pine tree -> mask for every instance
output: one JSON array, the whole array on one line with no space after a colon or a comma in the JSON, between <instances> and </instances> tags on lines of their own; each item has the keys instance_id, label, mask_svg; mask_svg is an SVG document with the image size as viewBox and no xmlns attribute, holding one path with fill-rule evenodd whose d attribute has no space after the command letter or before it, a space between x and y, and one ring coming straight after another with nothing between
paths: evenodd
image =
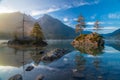
<instances>
[{"instance_id":1,"label":"pine tree","mask_svg":"<svg viewBox=\"0 0 120 80\"><path fill-rule=\"evenodd\" d=\"M82 32L86 26L84 21L84 17L82 15L78 18L77 22L79 23L76 25L76 33L79 32L80 32L81 35L82 33Z\"/></svg>"},{"instance_id":2,"label":"pine tree","mask_svg":"<svg viewBox=\"0 0 120 80\"><path fill-rule=\"evenodd\" d=\"M35 23L33 28L31 32L31 36L36 39L36 41L44 39L44 34L43 36L42 30L39 24L40 23Z\"/></svg>"},{"instance_id":3,"label":"pine tree","mask_svg":"<svg viewBox=\"0 0 120 80\"><path fill-rule=\"evenodd\" d=\"M97 20L94 24L94 30L97 30L95 31L99 30L100 26L99 25L100 22Z\"/></svg>"}]
</instances>

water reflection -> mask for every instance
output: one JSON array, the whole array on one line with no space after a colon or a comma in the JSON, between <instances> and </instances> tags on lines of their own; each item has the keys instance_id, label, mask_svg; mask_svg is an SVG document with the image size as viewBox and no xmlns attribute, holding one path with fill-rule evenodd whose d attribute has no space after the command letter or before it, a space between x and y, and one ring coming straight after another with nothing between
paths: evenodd
<instances>
[{"instance_id":1,"label":"water reflection","mask_svg":"<svg viewBox=\"0 0 120 80\"><path fill-rule=\"evenodd\" d=\"M66 42L55 41L55 45L54 42L51 42L51 45L50 45L45 48L39 49L41 48L27 48L21 49L15 48L1 47L0 50L0 73L1 74L0 76L1 80L8 80L9 78L14 76L18 74L22 75L23 80L35 80L39 75L43 75L44 77L44 79L42 80L109 80L113 79L114 80L118 80L120 79L119 74L120 76L120 68L119 70L120 64L120 52L111 47L105 46L105 49L99 49L93 48L85 49L89 51L85 51L83 48L81 49L78 48L79 52L75 50L69 53L64 55L58 59L50 62L50 63L47 64L41 60L41 58L46 52L46 50L52 50L56 48L62 48L66 49L69 48L72 50L73 47L71 46L69 40L67 44ZM34 68L29 71L26 71L26 70L29 66L33 66ZM90 49L94 49L96 51L94 51ZM60 44L62 45L64 46L60 46ZM51 46L52 44L53 46L53 47ZM58 42L58 47L57 45ZM66 44L67 46L64 45ZM67 47L68 46L70 47ZM83 51L80 51L81 50ZM86 54L83 54L84 53Z\"/></svg>"},{"instance_id":2,"label":"water reflection","mask_svg":"<svg viewBox=\"0 0 120 80\"><path fill-rule=\"evenodd\" d=\"M83 71L85 68L86 60L82 54L78 55L76 55L75 58L76 65L77 71Z\"/></svg>"},{"instance_id":3,"label":"water reflection","mask_svg":"<svg viewBox=\"0 0 120 80\"><path fill-rule=\"evenodd\" d=\"M35 50L30 52L31 56L31 57L33 60L36 66L39 65L40 62L44 52L44 50L39 50L36 46L36 49Z\"/></svg>"},{"instance_id":4,"label":"water reflection","mask_svg":"<svg viewBox=\"0 0 120 80\"><path fill-rule=\"evenodd\" d=\"M94 47L88 46L84 46L78 45L80 46L73 46L82 53L90 54L91 55L96 56L102 54L103 52L104 47L100 46L101 47Z\"/></svg>"},{"instance_id":5,"label":"water reflection","mask_svg":"<svg viewBox=\"0 0 120 80\"><path fill-rule=\"evenodd\" d=\"M73 71L73 74L75 78L79 78L80 79L81 78L85 80L102 80L103 78L104 77L99 74L100 70L99 72L100 68L101 60L99 56L101 54L103 54L104 47L100 47L102 46L98 47L85 46L81 45L83 46L79 45L78 47L78 45L76 46L74 45L75 48L80 51L80 53L78 56L77 54L75 58L76 66L76 71ZM89 62L93 64L88 65L87 66L88 62L86 58L83 54L87 54L88 56L91 55L94 57L91 61L92 62ZM92 70L94 71L91 71Z\"/></svg>"},{"instance_id":6,"label":"water reflection","mask_svg":"<svg viewBox=\"0 0 120 80\"><path fill-rule=\"evenodd\" d=\"M110 40L106 41L106 45L110 46L114 48L115 48L115 49L120 51L120 41L119 40L117 41L113 41L115 40L109 41Z\"/></svg>"},{"instance_id":7,"label":"water reflection","mask_svg":"<svg viewBox=\"0 0 120 80\"><path fill-rule=\"evenodd\" d=\"M17 60L13 60L16 61L17 64L22 64L19 66L22 66L22 75L21 73L23 80L28 79L27 77L28 75L26 71L30 71L31 72L34 70L31 70L35 68L33 67L38 67L42 64L39 63L45 63L43 64L48 65L48 62L45 62L40 59L45 55L46 55L51 52L53 51L51 50L57 49L57 52L59 48L61 51L61 47L64 51L65 50L69 48L69 50L71 50L74 48L70 45L69 41L64 41L66 42L60 41L56 41L58 42L54 42L54 44L51 42L49 42L49 45L45 47L9 47L10 50L12 50L12 52L15 57L12 59L15 59L17 55L18 56L20 57L17 57ZM15 78L17 74L14 75L9 77L9 78L13 77L12 78L14 77ZM15 65L10 65L13 66L18 67ZM53 62L52 60L51 62ZM41 75L40 73L39 75ZM30 65L31 64L33 65Z\"/></svg>"}]
</instances>

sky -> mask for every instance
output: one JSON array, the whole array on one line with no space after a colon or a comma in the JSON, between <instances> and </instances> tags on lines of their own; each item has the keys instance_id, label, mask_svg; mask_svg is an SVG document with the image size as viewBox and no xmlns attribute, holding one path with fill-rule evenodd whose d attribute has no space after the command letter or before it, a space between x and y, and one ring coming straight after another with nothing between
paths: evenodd
<instances>
[{"instance_id":1,"label":"sky","mask_svg":"<svg viewBox=\"0 0 120 80\"><path fill-rule=\"evenodd\" d=\"M38 18L39 18L45 14L48 14L55 18L59 19L61 21L65 24L73 28L75 28L75 25L78 23L76 22L77 18L81 15L84 16L85 20L87 27L86 25L86 30L92 31L93 27L95 21L98 20L100 21L101 31L100 29L99 33L109 33L114 31L120 28L120 0L18 0L0 0L0 13L10 13L19 11L20 12L25 13L32 16L37 19Z\"/></svg>"}]
</instances>

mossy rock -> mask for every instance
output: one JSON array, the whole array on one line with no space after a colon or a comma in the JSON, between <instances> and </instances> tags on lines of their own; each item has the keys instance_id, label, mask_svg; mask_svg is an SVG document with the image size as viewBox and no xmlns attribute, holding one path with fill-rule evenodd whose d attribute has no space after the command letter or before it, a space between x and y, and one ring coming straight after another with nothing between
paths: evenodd
<instances>
[{"instance_id":1,"label":"mossy rock","mask_svg":"<svg viewBox=\"0 0 120 80\"><path fill-rule=\"evenodd\" d=\"M81 34L75 38L72 42L72 45L75 46L80 46L78 45L83 46L90 46L95 47L104 46L104 42L103 38L100 34L96 33L92 33L88 34Z\"/></svg>"}]
</instances>

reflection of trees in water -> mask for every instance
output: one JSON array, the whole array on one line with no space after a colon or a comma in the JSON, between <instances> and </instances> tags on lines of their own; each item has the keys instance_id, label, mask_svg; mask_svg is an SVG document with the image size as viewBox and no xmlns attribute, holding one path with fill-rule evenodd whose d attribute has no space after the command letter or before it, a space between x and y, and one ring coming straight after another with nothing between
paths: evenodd
<instances>
[{"instance_id":1,"label":"reflection of trees in water","mask_svg":"<svg viewBox=\"0 0 120 80\"><path fill-rule=\"evenodd\" d=\"M25 62L25 64L28 64L24 61L26 60L29 62L30 59L32 59L35 63L37 66L41 60L42 54L43 51L44 53L44 48L43 47L39 47L27 48L29 47L25 48L26 47L22 48L13 48L13 51L15 55L17 55L19 54L17 53L22 54L22 56L24 56L24 59L25 60L20 62ZM22 57L20 56L19 58L23 59L23 57ZM30 58L26 58L29 56L30 56ZM27 55L25 55L25 54L26 54ZM23 54L24 54L24 55L23 55Z\"/></svg>"},{"instance_id":2,"label":"reflection of trees in water","mask_svg":"<svg viewBox=\"0 0 120 80\"><path fill-rule=\"evenodd\" d=\"M96 47L98 48L94 47L82 46L77 46L79 47L74 47L82 53L90 54L94 56L96 56L102 54L102 52L104 48L105 47Z\"/></svg>"},{"instance_id":3,"label":"reflection of trees in water","mask_svg":"<svg viewBox=\"0 0 120 80\"><path fill-rule=\"evenodd\" d=\"M93 63L94 66L96 70L99 70L100 65L100 61L101 62L99 57L95 56Z\"/></svg>"},{"instance_id":4,"label":"reflection of trees in water","mask_svg":"<svg viewBox=\"0 0 120 80\"><path fill-rule=\"evenodd\" d=\"M22 76L20 75L23 74L22 79L23 79L27 76L25 75L26 73L26 69L25 65L29 63L30 63L31 58L35 63L35 65L38 65L40 61L42 55L40 53L41 49L36 47L37 48L31 49L33 50L29 50L23 49L13 48L13 52L16 57L15 56L15 60L18 55L19 55L19 56L16 61L18 63L16 64L21 64L22 68L23 68L22 71L23 72L19 75ZM18 76L20 76L17 74L13 76L10 77L13 79ZM20 78L20 80L21 80L21 79Z\"/></svg>"},{"instance_id":5,"label":"reflection of trees in water","mask_svg":"<svg viewBox=\"0 0 120 80\"><path fill-rule=\"evenodd\" d=\"M86 65L87 62L84 56L85 55L80 54L78 55L76 55L75 60L76 64L76 68L77 70L73 72L74 77L78 78L79 79L84 78L82 79L89 80L102 80L103 77L102 76L100 73L100 69L99 71L100 67L99 64L100 66L100 58L96 56L95 55L95 59L94 57L93 60L92 64L88 65Z\"/></svg>"},{"instance_id":6,"label":"reflection of trees in water","mask_svg":"<svg viewBox=\"0 0 120 80\"><path fill-rule=\"evenodd\" d=\"M89 54L95 56L94 60L95 59L93 62L93 65L97 68L100 62L99 58L97 56L101 54L102 54L102 52L104 48L105 47L92 47L88 46L90 47L86 46L76 46L78 47L74 47L82 53ZM76 56L76 61L80 63L79 64L83 64L84 61L85 63L85 60L83 56L81 55L82 56L78 55L80 56ZM80 62L80 61L81 61L82 62Z\"/></svg>"},{"instance_id":7,"label":"reflection of trees in water","mask_svg":"<svg viewBox=\"0 0 120 80\"><path fill-rule=\"evenodd\" d=\"M18 49L16 48L14 48L14 54L16 55L18 51Z\"/></svg>"},{"instance_id":8,"label":"reflection of trees in water","mask_svg":"<svg viewBox=\"0 0 120 80\"><path fill-rule=\"evenodd\" d=\"M82 53L84 53L92 55L95 57L93 63L93 65L95 66L96 70L99 66L100 61L98 55L102 54L104 52L102 52L104 48L105 47L97 47L99 48L92 47L80 46L75 48L77 49Z\"/></svg>"},{"instance_id":9,"label":"reflection of trees in water","mask_svg":"<svg viewBox=\"0 0 120 80\"><path fill-rule=\"evenodd\" d=\"M79 54L80 55L76 55L75 59L76 65L77 70L80 71L84 70L85 68L86 61L83 55Z\"/></svg>"},{"instance_id":10,"label":"reflection of trees in water","mask_svg":"<svg viewBox=\"0 0 120 80\"><path fill-rule=\"evenodd\" d=\"M40 51L36 46L36 49L30 53L32 58L35 63L35 65L38 65L40 63L42 55L42 53L40 53ZM42 52L43 51L41 51L41 52Z\"/></svg>"},{"instance_id":11,"label":"reflection of trees in water","mask_svg":"<svg viewBox=\"0 0 120 80\"><path fill-rule=\"evenodd\" d=\"M94 47L80 46L76 46L78 47L74 47L81 52L80 54L75 57L76 64L77 72L79 72L79 75L82 71L82 73L85 77L86 80L99 80L100 79L101 80L103 77L101 75L100 73L99 75L100 71L100 65L101 61L99 56L97 56L101 54L104 52L102 52L104 48L105 47L100 47L96 48ZM92 61L92 64L91 64L87 66L86 64L87 62L83 54L83 53L86 54L88 54L89 56L89 54L94 56L90 62ZM84 74L85 73L87 74Z\"/></svg>"}]
</instances>

